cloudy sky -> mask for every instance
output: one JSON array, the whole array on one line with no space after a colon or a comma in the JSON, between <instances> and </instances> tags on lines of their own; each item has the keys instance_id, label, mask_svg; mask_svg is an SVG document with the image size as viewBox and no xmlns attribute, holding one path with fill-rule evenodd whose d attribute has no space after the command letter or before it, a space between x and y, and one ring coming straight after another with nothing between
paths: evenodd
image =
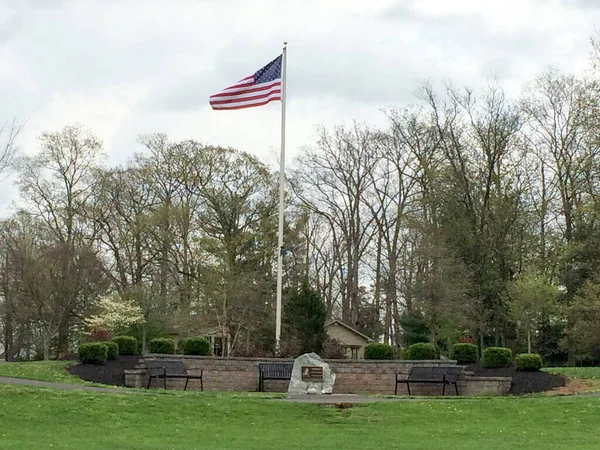
<instances>
[{"instance_id":1,"label":"cloudy sky","mask_svg":"<svg viewBox=\"0 0 600 450\"><path fill-rule=\"evenodd\" d=\"M384 123L380 108L414 102L414 91L421 79L478 87L494 75L511 94L517 95L522 85L550 66L575 73L585 69L590 49L589 40L600 17L600 0L226 0L0 0L0 122L16 117L28 121L20 142L24 152L36 152L41 131L55 131L67 124L80 123L92 129L104 142L109 164L120 164L141 147L136 142L137 135L154 132L166 132L172 140L189 139L246 150L273 164L278 151L280 103L239 111L211 111L208 96L257 70L280 53L283 40L288 40L288 153L291 158L302 145L310 144L315 126L348 123L354 119L375 124ZM0 186L0 210L4 210L16 194L8 179Z\"/></svg>"}]
</instances>

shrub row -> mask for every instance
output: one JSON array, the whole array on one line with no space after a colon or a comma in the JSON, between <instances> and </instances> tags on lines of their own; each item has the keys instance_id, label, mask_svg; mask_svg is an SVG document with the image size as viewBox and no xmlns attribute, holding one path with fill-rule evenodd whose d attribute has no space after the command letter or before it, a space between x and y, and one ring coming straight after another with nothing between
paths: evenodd
<instances>
[{"instance_id":1,"label":"shrub row","mask_svg":"<svg viewBox=\"0 0 600 450\"><path fill-rule=\"evenodd\" d=\"M78 358L82 363L99 365L104 363L107 360L117 360L119 353L119 346L116 342L110 341L103 342L93 342L80 344L78 352Z\"/></svg>"},{"instance_id":2,"label":"shrub row","mask_svg":"<svg viewBox=\"0 0 600 450\"><path fill-rule=\"evenodd\" d=\"M204 337L192 337L180 341L179 348L182 353L186 355L210 355L211 350L210 348L210 344ZM148 345L148 348L151 353L166 354L175 354L175 344L172 338L157 338L151 340Z\"/></svg>"},{"instance_id":3,"label":"shrub row","mask_svg":"<svg viewBox=\"0 0 600 450\"><path fill-rule=\"evenodd\" d=\"M512 364L512 350L502 347L489 347L484 350L482 365L488 368L493 368L510 367ZM476 345L467 343L458 343L453 346L453 358L460 364L477 362L478 358L478 348ZM542 357L538 354L532 354L527 353L523 354L518 354L514 359L514 365L517 370L526 371L536 371L541 369L543 365Z\"/></svg>"},{"instance_id":4,"label":"shrub row","mask_svg":"<svg viewBox=\"0 0 600 450\"><path fill-rule=\"evenodd\" d=\"M78 358L82 363L89 364L94 364L101 365L107 360L116 360L119 355L134 355L137 351L137 342L136 338L129 336L118 336L109 341L105 341L84 343L80 344L78 351Z\"/></svg>"},{"instance_id":5,"label":"shrub row","mask_svg":"<svg viewBox=\"0 0 600 450\"><path fill-rule=\"evenodd\" d=\"M402 350L400 354L400 359L415 360L429 360L438 359L439 357L438 351L434 345L430 343L416 343ZM388 344L376 343L366 345L364 355L365 359L376 360L391 360L396 359L396 352L394 347Z\"/></svg>"},{"instance_id":6,"label":"shrub row","mask_svg":"<svg viewBox=\"0 0 600 450\"><path fill-rule=\"evenodd\" d=\"M130 336L117 336L111 341L84 343L79 346L78 358L82 363L103 365L106 360L113 360L117 359L118 355L133 355L137 353L137 338ZM181 341L181 349L184 355L210 355L210 345L208 341L201 337L192 337ZM152 353L167 354L175 354L175 345L173 340L169 338L152 339L149 343L149 350Z\"/></svg>"},{"instance_id":7,"label":"shrub row","mask_svg":"<svg viewBox=\"0 0 600 450\"><path fill-rule=\"evenodd\" d=\"M103 365L106 360L115 360L120 355L134 355L137 351L137 339L130 336L117 336L111 341L86 343L79 346L78 358L82 363ZM511 366L512 360L512 352L509 348L497 347L489 347L484 350L482 364L486 368L498 368ZM435 359L439 357L436 347L430 343L416 343L402 350L400 358L410 360L426 360ZM393 346L381 343L372 343L365 347L364 355L365 359L374 360L391 360L396 359L396 353ZM202 337L191 337L182 341L180 348L185 355L210 355L210 343ZM452 356L460 364L476 362L478 358L478 348L475 344L463 343L458 343L453 345ZM536 371L541 369L543 362L539 354L526 354L517 355L514 361L515 369L523 371ZM173 340L169 338L157 338L149 342L150 353L169 354L175 353L175 345Z\"/></svg>"}]
</instances>

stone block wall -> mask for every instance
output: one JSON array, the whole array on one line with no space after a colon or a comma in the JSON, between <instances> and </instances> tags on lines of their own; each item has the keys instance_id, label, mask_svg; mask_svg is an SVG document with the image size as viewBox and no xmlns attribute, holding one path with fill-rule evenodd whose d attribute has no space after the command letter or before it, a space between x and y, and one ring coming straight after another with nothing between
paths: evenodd
<instances>
[{"instance_id":1,"label":"stone block wall","mask_svg":"<svg viewBox=\"0 0 600 450\"><path fill-rule=\"evenodd\" d=\"M204 390L227 391L258 391L258 364L262 362L293 362L293 360L265 358L228 358L173 355L149 355L141 359L136 369L125 372L125 384L130 387L146 387L148 380L145 367L145 360L182 360L191 374L203 369ZM394 394L396 373L408 374L411 366L454 366L457 362L445 360L419 361L326 360L336 375L334 393L355 394ZM459 378L459 395L467 395L506 394L510 388L511 378L491 378L473 377L471 373L464 371ZM415 395L442 395L442 385L411 384L411 393ZM287 392L288 381L275 381L267 380L265 384L265 392ZM167 380L167 389L183 389L184 380ZM200 380L189 380L188 390L200 389ZM406 384L398 384L398 394L407 394ZM152 387L162 387L163 380L153 380ZM454 386L446 386L447 395L454 395Z\"/></svg>"}]
</instances>

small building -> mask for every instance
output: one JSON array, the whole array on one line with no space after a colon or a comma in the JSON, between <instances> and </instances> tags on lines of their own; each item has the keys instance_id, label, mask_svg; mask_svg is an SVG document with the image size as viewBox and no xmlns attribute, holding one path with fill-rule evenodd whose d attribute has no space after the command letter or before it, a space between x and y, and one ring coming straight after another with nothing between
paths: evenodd
<instances>
[{"instance_id":1,"label":"small building","mask_svg":"<svg viewBox=\"0 0 600 450\"><path fill-rule=\"evenodd\" d=\"M373 342L373 339L372 339L337 319L326 321L325 326L325 330L329 337L338 341L345 347L345 359L364 359L364 348L369 342Z\"/></svg>"}]
</instances>

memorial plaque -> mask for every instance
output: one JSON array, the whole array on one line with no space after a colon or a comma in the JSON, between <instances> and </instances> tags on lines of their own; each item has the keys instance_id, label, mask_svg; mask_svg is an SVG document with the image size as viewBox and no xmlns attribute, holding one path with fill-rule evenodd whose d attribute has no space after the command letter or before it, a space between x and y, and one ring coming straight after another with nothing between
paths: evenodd
<instances>
[{"instance_id":1,"label":"memorial plaque","mask_svg":"<svg viewBox=\"0 0 600 450\"><path fill-rule=\"evenodd\" d=\"M318 395L327 394L332 394L336 375L331 369L328 363L324 362L320 356L315 353L306 353L296 358L293 366L291 378L288 387L288 395L299 395L314 394Z\"/></svg>"},{"instance_id":2,"label":"memorial plaque","mask_svg":"<svg viewBox=\"0 0 600 450\"><path fill-rule=\"evenodd\" d=\"M323 367L319 366L302 366L301 371L302 369L302 381L307 382L323 382Z\"/></svg>"}]
</instances>

